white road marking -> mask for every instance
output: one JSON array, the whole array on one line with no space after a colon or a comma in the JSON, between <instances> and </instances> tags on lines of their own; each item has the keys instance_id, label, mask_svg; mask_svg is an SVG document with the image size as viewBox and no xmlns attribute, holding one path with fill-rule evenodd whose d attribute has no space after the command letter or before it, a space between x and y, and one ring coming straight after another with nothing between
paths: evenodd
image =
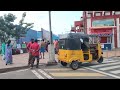
<instances>
[{"instance_id":1,"label":"white road marking","mask_svg":"<svg viewBox=\"0 0 120 90\"><path fill-rule=\"evenodd\" d=\"M23 70L19 70L15 72L21 72L29 70L30 69L25 69Z\"/></svg>"},{"instance_id":2,"label":"white road marking","mask_svg":"<svg viewBox=\"0 0 120 90\"><path fill-rule=\"evenodd\" d=\"M29 69L26 69L22 70L12 71L4 73L0 73L0 75L5 74L13 73L17 72L21 72L26 71Z\"/></svg>"},{"instance_id":3,"label":"white road marking","mask_svg":"<svg viewBox=\"0 0 120 90\"><path fill-rule=\"evenodd\" d=\"M86 67L83 67L83 68L97 72L102 74L110 76L115 78L120 79L120 77L115 75L111 74L101 71L90 68Z\"/></svg>"},{"instance_id":4,"label":"white road marking","mask_svg":"<svg viewBox=\"0 0 120 90\"><path fill-rule=\"evenodd\" d=\"M49 79L55 79L49 75L42 70L40 69L37 70L44 75Z\"/></svg>"},{"instance_id":5,"label":"white road marking","mask_svg":"<svg viewBox=\"0 0 120 90\"><path fill-rule=\"evenodd\" d=\"M103 64L93 66L89 66L95 68L106 66L108 66L120 64L120 62L115 62L117 63L113 63Z\"/></svg>"},{"instance_id":6,"label":"white road marking","mask_svg":"<svg viewBox=\"0 0 120 90\"><path fill-rule=\"evenodd\" d=\"M116 65L118 66L113 66L101 68L98 70L105 70L103 71L108 70L119 68L120 68L120 65Z\"/></svg>"},{"instance_id":7,"label":"white road marking","mask_svg":"<svg viewBox=\"0 0 120 90\"><path fill-rule=\"evenodd\" d=\"M117 74L119 74L120 72L120 70L116 70L114 71L110 71L110 73Z\"/></svg>"},{"instance_id":8,"label":"white road marking","mask_svg":"<svg viewBox=\"0 0 120 90\"><path fill-rule=\"evenodd\" d=\"M112 59L104 59L104 61L109 60L114 60Z\"/></svg>"},{"instance_id":9,"label":"white road marking","mask_svg":"<svg viewBox=\"0 0 120 90\"><path fill-rule=\"evenodd\" d=\"M120 61L118 60L113 60L115 61L108 60L107 61L103 61L103 63L115 62Z\"/></svg>"},{"instance_id":10,"label":"white road marking","mask_svg":"<svg viewBox=\"0 0 120 90\"><path fill-rule=\"evenodd\" d=\"M40 79L44 79L41 75L34 70L30 70Z\"/></svg>"}]
</instances>

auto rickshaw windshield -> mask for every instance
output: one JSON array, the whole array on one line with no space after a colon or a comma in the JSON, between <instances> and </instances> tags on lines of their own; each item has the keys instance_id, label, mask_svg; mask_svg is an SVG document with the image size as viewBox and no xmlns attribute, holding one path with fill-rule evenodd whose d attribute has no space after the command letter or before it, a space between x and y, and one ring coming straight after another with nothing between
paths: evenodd
<instances>
[{"instance_id":1,"label":"auto rickshaw windshield","mask_svg":"<svg viewBox=\"0 0 120 90\"><path fill-rule=\"evenodd\" d=\"M59 49L72 50L77 50L81 49L81 43L79 38L75 38L77 39L63 39L59 40Z\"/></svg>"}]
</instances>

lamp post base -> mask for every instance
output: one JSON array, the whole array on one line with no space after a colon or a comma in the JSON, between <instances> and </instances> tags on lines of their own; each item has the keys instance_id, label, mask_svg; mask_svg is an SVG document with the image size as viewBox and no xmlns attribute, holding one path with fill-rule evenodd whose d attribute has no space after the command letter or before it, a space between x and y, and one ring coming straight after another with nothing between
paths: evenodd
<instances>
[{"instance_id":1,"label":"lamp post base","mask_svg":"<svg viewBox=\"0 0 120 90\"><path fill-rule=\"evenodd\" d=\"M48 46L49 54L49 61L47 62L47 66L53 65L57 65L57 61L55 59L55 55L54 46L55 45L51 44Z\"/></svg>"},{"instance_id":2,"label":"lamp post base","mask_svg":"<svg viewBox=\"0 0 120 90\"><path fill-rule=\"evenodd\" d=\"M48 66L57 65L57 64L56 60L52 60L54 61L48 61L46 65Z\"/></svg>"}]
</instances>

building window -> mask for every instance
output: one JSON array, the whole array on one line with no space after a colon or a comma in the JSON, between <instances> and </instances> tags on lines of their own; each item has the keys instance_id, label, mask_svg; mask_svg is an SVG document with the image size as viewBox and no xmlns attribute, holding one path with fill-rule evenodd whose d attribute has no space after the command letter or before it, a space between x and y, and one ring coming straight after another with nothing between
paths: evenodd
<instances>
[{"instance_id":1,"label":"building window","mask_svg":"<svg viewBox=\"0 0 120 90\"><path fill-rule=\"evenodd\" d=\"M120 12L116 11L115 14L118 15L120 14Z\"/></svg>"},{"instance_id":2,"label":"building window","mask_svg":"<svg viewBox=\"0 0 120 90\"><path fill-rule=\"evenodd\" d=\"M111 43L111 37L107 37L107 43Z\"/></svg>"},{"instance_id":3,"label":"building window","mask_svg":"<svg viewBox=\"0 0 120 90\"><path fill-rule=\"evenodd\" d=\"M102 14L100 13L96 13L96 16L100 16Z\"/></svg>"},{"instance_id":4,"label":"building window","mask_svg":"<svg viewBox=\"0 0 120 90\"><path fill-rule=\"evenodd\" d=\"M91 17L91 14L88 14L87 17Z\"/></svg>"},{"instance_id":5,"label":"building window","mask_svg":"<svg viewBox=\"0 0 120 90\"><path fill-rule=\"evenodd\" d=\"M110 15L110 12L105 12L105 15Z\"/></svg>"},{"instance_id":6,"label":"building window","mask_svg":"<svg viewBox=\"0 0 120 90\"><path fill-rule=\"evenodd\" d=\"M101 43L107 43L107 37L101 37L100 42Z\"/></svg>"},{"instance_id":7,"label":"building window","mask_svg":"<svg viewBox=\"0 0 120 90\"><path fill-rule=\"evenodd\" d=\"M79 26L76 26L76 30L79 30L80 29Z\"/></svg>"}]
</instances>

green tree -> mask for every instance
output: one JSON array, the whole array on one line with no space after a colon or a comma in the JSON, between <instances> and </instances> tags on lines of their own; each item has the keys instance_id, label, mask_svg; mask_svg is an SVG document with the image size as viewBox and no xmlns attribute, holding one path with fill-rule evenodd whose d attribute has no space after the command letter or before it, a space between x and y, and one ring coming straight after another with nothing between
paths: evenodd
<instances>
[{"instance_id":1,"label":"green tree","mask_svg":"<svg viewBox=\"0 0 120 90\"><path fill-rule=\"evenodd\" d=\"M16 18L15 15L14 15L10 13L9 14L5 14L5 15L0 17L0 39L2 39L2 38L6 40L8 40L8 37L9 39L11 35L12 37L13 30L15 27L13 23Z\"/></svg>"},{"instance_id":2,"label":"green tree","mask_svg":"<svg viewBox=\"0 0 120 90\"><path fill-rule=\"evenodd\" d=\"M22 19L20 20L18 25L15 25L14 22L16 18L16 16L10 13L3 15L5 16L0 16L0 40L3 39L7 40L11 37L15 37L17 41L21 38L19 37L25 36L25 35L29 29L33 27L33 23L25 23L24 20L26 16L26 12L24 12L22 16Z\"/></svg>"},{"instance_id":3,"label":"green tree","mask_svg":"<svg viewBox=\"0 0 120 90\"><path fill-rule=\"evenodd\" d=\"M24 37L27 32L30 28L33 28L33 24L35 23L25 23L24 20L26 16L26 12L24 12L22 16L22 18L19 22L19 25L16 25L16 29L15 27L13 35L16 39L17 41L18 43L18 40L21 38L19 37Z\"/></svg>"}]
</instances>

